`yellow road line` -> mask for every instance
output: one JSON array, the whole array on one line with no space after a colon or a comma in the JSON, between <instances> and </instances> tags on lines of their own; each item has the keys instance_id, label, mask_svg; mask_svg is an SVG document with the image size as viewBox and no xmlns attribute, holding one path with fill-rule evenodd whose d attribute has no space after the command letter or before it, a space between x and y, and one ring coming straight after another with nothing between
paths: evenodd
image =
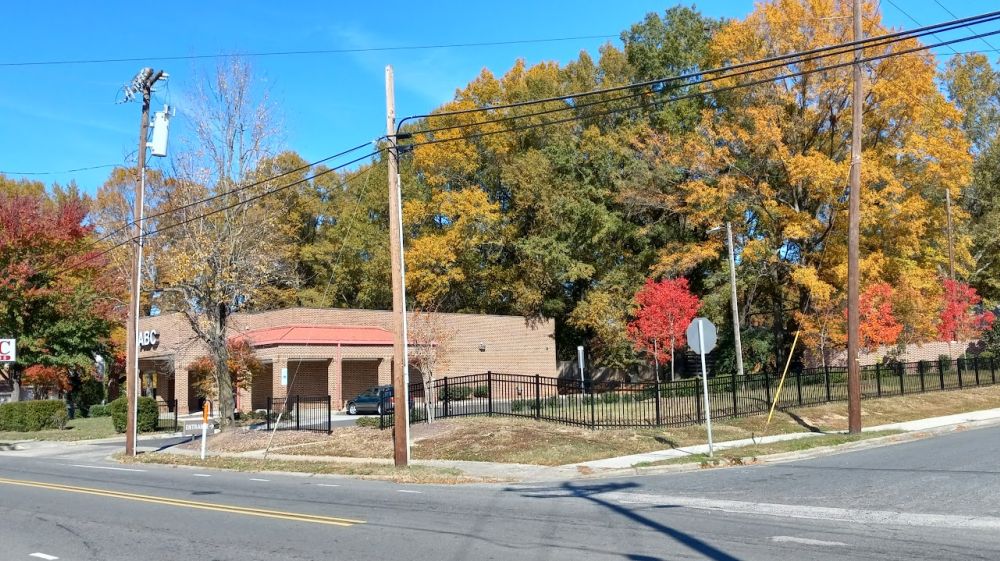
<instances>
[{"instance_id":1,"label":"yellow road line","mask_svg":"<svg viewBox=\"0 0 1000 561\"><path fill-rule=\"evenodd\" d=\"M0 484L4 484L116 498L135 501L228 513L331 525L346 527L365 523L365 521L352 519L280 511L257 508L251 508L147 495L92 488L24 480L0 478Z\"/></svg>"}]
</instances>

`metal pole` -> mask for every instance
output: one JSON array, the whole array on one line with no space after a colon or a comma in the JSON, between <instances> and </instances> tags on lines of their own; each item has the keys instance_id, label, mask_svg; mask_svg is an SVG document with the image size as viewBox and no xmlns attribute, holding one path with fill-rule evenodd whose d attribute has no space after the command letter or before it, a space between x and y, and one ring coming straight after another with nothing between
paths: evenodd
<instances>
[{"instance_id":1,"label":"metal pole","mask_svg":"<svg viewBox=\"0 0 1000 561\"><path fill-rule=\"evenodd\" d=\"M584 373L585 369L584 358L584 346L577 346L578 356L578 362L580 375L581 385L581 392L586 394L586 385Z\"/></svg>"},{"instance_id":2,"label":"metal pole","mask_svg":"<svg viewBox=\"0 0 1000 561\"><path fill-rule=\"evenodd\" d=\"M708 393L707 376L707 371L705 355L705 347L703 333L703 321L698 321L698 328L700 356L701 360L702 376L704 395L704 404L709 450L709 458L714 456L710 406L710 402Z\"/></svg>"},{"instance_id":3,"label":"metal pole","mask_svg":"<svg viewBox=\"0 0 1000 561\"><path fill-rule=\"evenodd\" d=\"M731 304L737 367L737 373L742 378L744 374L744 369L742 351L740 322L738 308L735 265L733 237L731 224L728 220L726 224L730 273Z\"/></svg>"},{"instance_id":4,"label":"metal pole","mask_svg":"<svg viewBox=\"0 0 1000 561\"><path fill-rule=\"evenodd\" d=\"M952 281L955 277L954 264L954 255L953 232L951 206L950 189L945 188L946 200L947 226L949 265L949 276Z\"/></svg>"},{"instance_id":5,"label":"metal pole","mask_svg":"<svg viewBox=\"0 0 1000 561\"><path fill-rule=\"evenodd\" d=\"M403 254L401 216L401 202L398 172L398 148L395 133L395 110L393 73L391 65L385 68L386 107L386 122L389 150L387 155L389 196L391 270L394 327L395 325L392 373L394 392L394 462L397 467L409 466L410 458L407 388L405 297L403 291Z\"/></svg>"},{"instance_id":6,"label":"metal pole","mask_svg":"<svg viewBox=\"0 0 1000 561\"><path fill-rule=\"evenodd\" d=\"M849 432L853 434L861 433L861 390L858 360L860 319L859 310L859 280L860 276L859 263L861 165L862 99L862 77L860 61L863 49L859 46L854 52L852 110L852 127L848 238L848 400ZM853 0L853 17L854 41L862 39L861 0Z\"/></svg>"}]
</instances>

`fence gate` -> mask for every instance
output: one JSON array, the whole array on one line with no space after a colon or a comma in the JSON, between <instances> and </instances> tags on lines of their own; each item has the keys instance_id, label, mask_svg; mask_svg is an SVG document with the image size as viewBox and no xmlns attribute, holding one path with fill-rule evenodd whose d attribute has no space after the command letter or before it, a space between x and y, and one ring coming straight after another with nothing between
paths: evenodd
<instances>
[{"instance_id":1,"label":"fence gate","mask_svg":"<svg viewBox=\"0 0 1000 561\"><path fill-rule=\"evenodd\" d=\"M266 426L267 430L295 430L318 431L330 433L332 428L332 417L331 396L300 396L296 395L283 398L267 398Z\"/></svg>"}]
</instances>

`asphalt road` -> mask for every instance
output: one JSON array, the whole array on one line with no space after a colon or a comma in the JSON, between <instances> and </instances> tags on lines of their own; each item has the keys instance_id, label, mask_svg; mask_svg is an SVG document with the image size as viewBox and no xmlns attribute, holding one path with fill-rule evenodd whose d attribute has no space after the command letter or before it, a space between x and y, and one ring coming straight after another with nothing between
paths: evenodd
<instances>
[{"instance_id":1,"label":"asphalt road","mask_svg":"<svg viewBox=\"0 0 1000 561\"><path fill-rule=\"evenodd\" d=\"M486 559L549 560L595 559L649 561L686 559L737 560L816 559L968 560L1000 558L1000 428L987 428L870 450L787 464L638 477L528 485L418 486L327 477L236 473L155 466L122 466L100 461L101 448L75 454L70 450L31 458L17 452L0 453L0 556L3 560L60 559L66 560L167 559L240 560L399 559L458 561Z\"/></svg>"}]
</instances>

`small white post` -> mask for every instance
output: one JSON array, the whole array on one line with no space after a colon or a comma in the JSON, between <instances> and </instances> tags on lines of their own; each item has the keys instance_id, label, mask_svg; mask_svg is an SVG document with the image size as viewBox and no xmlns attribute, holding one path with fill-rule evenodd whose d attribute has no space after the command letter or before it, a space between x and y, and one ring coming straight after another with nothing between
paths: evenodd
<instances>
[{"instance_id":1,"label":"small white post","mask_svg":"<svg viewBox=\"0 0 1000 561\"><path fill-rule=\"evenodd\" d=\"M710 408L710 404L707 381L707 371L705 355L705 348L703 328L703 321L697 321L698 325L698 329L702 375L704 395L704 402L708 440L709 452L709 457L713 457L714 453L713 446L713 440Z\"/></svg>"},{"instance_id":2,"label":"small white post","mask_svg":"<svg viewBox=\"0 0 1000 561\"><path fill-rule=\"evenodd\" d=\"M201 460L205 460L206 454L206 446L208 423L208 406L207 401L203 406L202 440L201 441L201 455L200 453Z\"/></svg>"},{"instance_id":3,"label":"small white post","mask_svg":"<svg viewBox=\"0 0 1000 561\"><path fill-rule=\"evenodd\" d=\"M585 367L584 362L584 346L577 346L578 355L578 359L580 376L581 384L581 392L586 393L586 388L584 374Z\"/></svg>"}]
</instances>

